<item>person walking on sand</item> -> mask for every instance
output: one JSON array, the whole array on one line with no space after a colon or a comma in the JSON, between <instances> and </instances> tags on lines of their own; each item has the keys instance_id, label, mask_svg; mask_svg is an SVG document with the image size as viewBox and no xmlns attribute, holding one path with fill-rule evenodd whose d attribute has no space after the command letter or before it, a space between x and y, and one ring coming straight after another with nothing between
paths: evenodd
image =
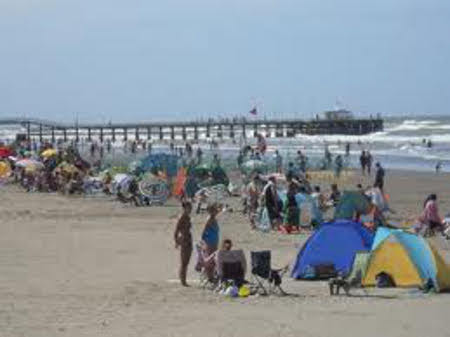
<instances>
[{"instance_id":1,"label":"person walking on sand","mask_svg":"<svg viewBox=\"0 0 450 337\"><path fill-rule=\"evenodd\" d=\"M193 246L191 230L191 220L190 216L192 209L192 204L189 202L183 202L182 206L183 212L179 218L176 227L174 234L175 245L176 249L180 248L180 260L179 277L180 281L183 286L188 286L186 279L187 277L187 270L190 260L192 254Z\"/></svg>"}]
</instances>

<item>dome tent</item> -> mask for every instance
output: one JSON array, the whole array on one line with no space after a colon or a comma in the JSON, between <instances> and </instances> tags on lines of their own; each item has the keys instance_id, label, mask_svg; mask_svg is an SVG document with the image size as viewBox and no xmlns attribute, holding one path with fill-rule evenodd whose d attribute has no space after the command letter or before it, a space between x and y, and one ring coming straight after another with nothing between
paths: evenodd
<instances>
[{"instance_id":1,"label":"dome tent","mask_svg":"<svg viewBox=\"0 0 450 337\"><path fill-rule=\"evenodd\" d=\"M322 266L326 265L333 266L334 271L345 276L350 272L355 255L358 251L370 251L374 236L372 232L360 223L347 220L338 220L322 224L311 236L300 250L293 268L291 276L296 279L319 279L323 277L317 270Z\"/></svg>"},{"instance_id":2,"label":"dome tent","mask_svg":"<svg viewBox=\"0 0 450 337\"><path fill-rule=\"evenodd\" d=\"M388 274L392 279L395 285L399 287L424 287L432 284L434 288L438 291L450 289L450 268L434 246L422 237L402 230L396 230L380 227L377 231L374 239L371 256L365 273L362 282L362 286L375 286L377 282L377 276L383 273Z\"/></svg>"}]
</instances>

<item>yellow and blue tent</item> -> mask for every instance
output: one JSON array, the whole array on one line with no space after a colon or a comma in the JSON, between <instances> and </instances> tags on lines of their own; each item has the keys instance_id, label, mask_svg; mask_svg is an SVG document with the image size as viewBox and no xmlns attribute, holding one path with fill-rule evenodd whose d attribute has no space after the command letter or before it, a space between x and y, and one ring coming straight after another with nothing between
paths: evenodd
<instances>
[{"instance_id":1,"label":"yellow and blue tent","mask_svg":"<svg viewBox=\"0 0 450 337\"><path fill-rule=\"evenodd\" d=\"M372 251L370 259L362 281L362 286L375 286L377 276L382 273L390 275L397 287L423 287L431 282L436 290L439 291L450 289L450 268L434 246L422 237L411 233L396 229L391 229L380 227L377 231L372 246Z\"/></svg>"}]
</instances>

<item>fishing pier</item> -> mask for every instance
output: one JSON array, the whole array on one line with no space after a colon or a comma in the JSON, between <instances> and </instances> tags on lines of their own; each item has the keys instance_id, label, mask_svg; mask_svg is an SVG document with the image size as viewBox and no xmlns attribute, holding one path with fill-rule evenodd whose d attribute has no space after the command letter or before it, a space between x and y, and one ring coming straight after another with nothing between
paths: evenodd
<instances>
[{"instance_id":1,"label":"fishing pier","mask_svg":"<svg viewBox=\"0 0 450 337\"><path fill-rule=\"evenodd\" d=\"M79 141L83 139L90 141L94 139L102 142L108 140L113 142L117 140L152 140L156 141L173 140L195 141L205 139L213 139L217 140L254 137L259 134L269 138L273 137L280 138L291 138L300 135L363 135L383 130L383 120L378 117L363 119L318 119L309 121L296 119L230 119L184 122L159 122L121 123L80 123L66 124L41 119L23 118L0 118L0 125L20 125L25 130L21 136L29 140L52 141L61 140L65 141L72 140Z\"/></svg>"}]
</instances>

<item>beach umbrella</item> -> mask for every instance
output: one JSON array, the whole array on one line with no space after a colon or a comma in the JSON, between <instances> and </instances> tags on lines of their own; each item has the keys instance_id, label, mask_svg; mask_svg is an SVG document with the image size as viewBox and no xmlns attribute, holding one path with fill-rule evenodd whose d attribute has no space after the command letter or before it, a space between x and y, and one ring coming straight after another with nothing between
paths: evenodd
<instances>
[{"instance_id":1,"label":"beach umbrella","mask_svg":"<svg viewBox=\"0 0 450 337\"><path fill-rule=\"evenodd\" d=\"M30 168L39 169L44 168L44 164L38 161L32 159L28 159L28 158L26 159L22 159L17 161L15 164L18 167L26 168Z\"/></svg>"},{"instance_id":2,"label":"beach umbrella","mask_svg":"<svg viewBox=\"0 0 450 337\"><path fill-rule=\"evenodd\" d=\"M119 188L121 189L122 193L127 193L132 178L130 175L126 174L118 173L120 174L116 174L113 178L112 185L112 190L113 194L117 193Z\"/></svg>"},{"instance_id":3,"label":"beach umbrella","mask_svg":"<svg viewBox=\"0 0 450 337\"><path fill-rule=\"evenodd\" d=\"M64 162L59 165L58 166L57 168L62 171L66 173L71 174L77 172L79 172L79 170L75 165L67 163L68 162Z\"/></svg>"},{"instance_id":4,"label":"beach umbrella","mask_svg":"<svg viewBox=\"0 0 450 337\"><path fill-rule=\"evenodd\" d=\"M44 150L41 154L41 156L44 158L48 158L54 156L58 155L57 154L57 150L50 148L46 150Z\"/></svg>"},{"instance_id":5,"label":"beach umbrella","mask_svg":"<svg viewBox=\"0 0 450 337\"><path fill-rule=\"evenodd\" d=\"M170 195L169 187L165 181L154 176L152 177L148 176L139 182L139 190L141 194L147 198L150 203L163 204L166 202Z\"/></svg>"},{"instance_id":6,"label":"beach umbrella","mask_svg":"<svg viewBox=\"0 0 450 337\"><path fill-rule=\"evenodd\" d=\"M15 152L11 149L7 147L0 147L0 158L6 158L13 155L14 153Z\"/></svg>"},{"instance_id":7,"label":"beach umbrella","mask_svg":"<svg viewBox=\"0 0 450 337\"><path fill-rule=\"evenodd\" d=\"M193 170L194 174L198 176L208 175L211 171L211 169L210 165L206 164L202 164L194 167Z\"/></svg>"},{"instance_id":8,"label":"beach umbrella","mask_svg":"<svg viewBox=\"0 0 450 337\"><path fill-rule=\"evenodd\" d=\"M11 173L11 168L8 162L2 161L0 161L0 179L6 179Z\"/></svg>"}]
</instances>

